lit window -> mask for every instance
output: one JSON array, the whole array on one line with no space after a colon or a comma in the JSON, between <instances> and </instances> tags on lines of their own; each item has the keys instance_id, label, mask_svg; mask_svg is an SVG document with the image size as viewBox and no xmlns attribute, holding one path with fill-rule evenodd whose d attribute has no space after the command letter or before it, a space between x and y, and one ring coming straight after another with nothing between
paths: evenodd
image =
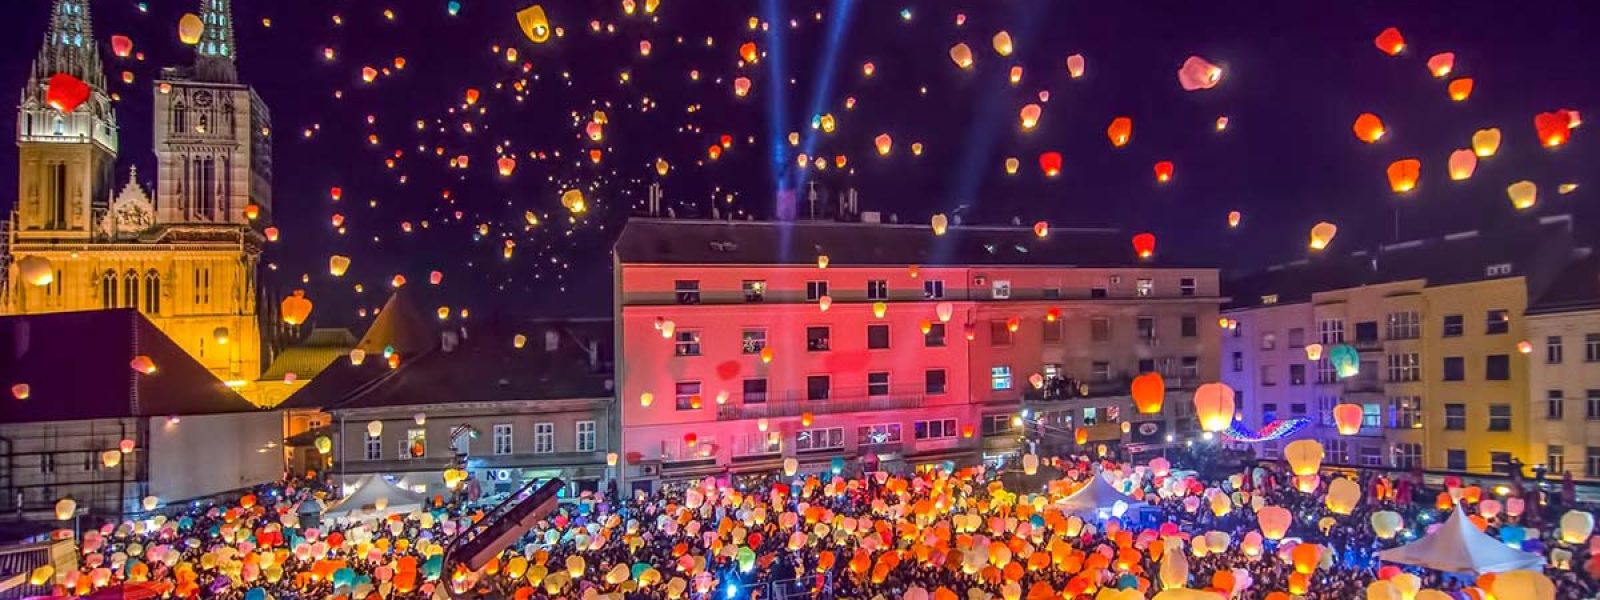
<instances>
[{"instance_id":1,"label":"lit window","mask_svg":"<svg viewBox=\"0 0 1600 600\"><path fill-rule=\"evenodd\" d=\"M991 368L991 389L996 390L1009 390L1013 388L1013 380L1011 367L1007 366L995 366Z\"/></svg>"}]
</instances>

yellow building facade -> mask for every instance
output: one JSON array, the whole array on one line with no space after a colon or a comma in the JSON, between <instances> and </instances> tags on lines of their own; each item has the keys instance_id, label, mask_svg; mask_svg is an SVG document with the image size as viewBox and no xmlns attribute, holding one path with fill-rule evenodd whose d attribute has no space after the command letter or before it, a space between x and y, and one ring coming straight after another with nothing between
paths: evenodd
<instances>
[{"instance_id":1,"label":"yellow building facade","mask_svg":"<svg viewBox=\"0 0 1600 600\"><path fill-rule=\"evenodd\" d=\"M4 247L0 251L7 275L0 283L0 314L24 314L134 307L219 378L247 395L262 372L263 346L257 273L263 239L258 229L270 213L270 122L266 107L251 89L238 83L234 69L230 6L226 0L204 0L200 12L208 27L193 67L167 68L155 86L155 146L160 179L153 200L131 169L125 186L114 190L111 174L118 153L116 116L110 104L86 0L54 0L50 31L25 89L18 119L19 180L17 204L4 228ZM47 79L63 71L82 79L92 90L89 100L66 113L46 102Z\"/></svg>"}]
</instances>

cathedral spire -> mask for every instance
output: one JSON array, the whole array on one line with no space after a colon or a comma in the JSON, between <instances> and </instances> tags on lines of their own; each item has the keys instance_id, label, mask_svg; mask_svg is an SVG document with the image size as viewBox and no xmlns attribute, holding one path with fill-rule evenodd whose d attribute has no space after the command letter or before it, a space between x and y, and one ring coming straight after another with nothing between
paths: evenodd
<instances>
[{"instance_id":1,"label":"cathedral spire","mask_svg":"<svg viewBox=\"0 0 1600 600\"><path fill-rule=\"evenodd\" d=\"M96 41L93 36L89 0L54 0L51 13L51 25L36 61L32 75L40 83L56 73L67 73L79 78L98 91L105 91L106 85Z\"/></svg>"},{"instance_id":2,"label":"cathedral spire","mask_svg":"<svg viewBox=\"0 0 1600 600\"><path fill-rule=\"evenodd\" d=\"M196 46L196 75L199 80L212 82L233 83L237 81L236 67L234 62L237 58L231 10L231 0L200 0L201 7L200 15L204 28L199 42Z\"/></svg>"}]
</instances>

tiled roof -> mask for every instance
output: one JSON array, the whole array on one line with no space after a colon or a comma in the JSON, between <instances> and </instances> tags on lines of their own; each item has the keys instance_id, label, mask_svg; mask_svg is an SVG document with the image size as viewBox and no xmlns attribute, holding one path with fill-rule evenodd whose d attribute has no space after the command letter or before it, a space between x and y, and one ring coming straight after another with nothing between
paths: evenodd
<instances>
[{"instance_id":1,"label":"tiled roof","mask_svg":"<svg viewBox=\"0 0 1600 600\"><path fill-rule=\"evenodd\" d=\"M265 381L282 380L287 373L294 373L299 379L312 380L334 361L346 355L358 342L347 329L316 329L304 340L279 352L260 379Z\"/></svg>"},{"instance_id":2,"label":"tiled roof","mask_svg":"<svg viewBox=\"0 0 1600 600\"><path fill-rule=\"evenodd\" d=\"M815 264L818 255L827 254L831 265L1026 265L1104 267L1125 266L1197 266L1176 263L1177 257L1162 257L1159 242L1153 259L1139 261L1132 246L1132 234L1113 229L1051 228L1046 238L1038 238L1030 227L950 226L945 236L936 236L929 225L823 222L718 221L635 219L626 224L614 248L622 263L665 264Z\"/></svg>"},{"instance_id":3,"label":"tiled roof","mask_svg":"<svg viewBox=\"0 0 1600 600\"><path fill-rule=\"evenodd\" d=\"M1543 294L1531 300L1526 313L1531 314L1545 314L1600 309L1600 256L1588 253L1573 261L1554 278Z\"/></svg>"},{"instance_id":4,"label":"tiled roof","mask_svg":"<svg viewBox=\"0 0 1600 600\"><path fill-rule=\"evenodd\" d=\"M135 309L118 309L0 317L0 383L7 398L0 402L0 424L111 418L246 412L258 410L197 362ZM148 355L158 370L142 375L129 366L135 357ZM14 400L10 388L19 382L30 386L27 400Z\"/></svg>"}]
</instances>

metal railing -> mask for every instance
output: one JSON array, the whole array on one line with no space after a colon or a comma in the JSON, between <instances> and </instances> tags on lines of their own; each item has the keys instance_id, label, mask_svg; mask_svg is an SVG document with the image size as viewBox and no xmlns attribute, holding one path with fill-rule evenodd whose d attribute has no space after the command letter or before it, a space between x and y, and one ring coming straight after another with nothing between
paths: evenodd
<instances>
[{"instance_id":1,"label":"metal railing","mask_svg":"<svg viewBox=\"0 0 1600 600\"><path fill-rule=\"evenodd\" d=\"M1099 380L1062 380L1059 386L1055 382L1047 381L1043 388L1036 389L1031 386L1026 386L1022 393L1023 400L1031 402L1119 396L1128 396L1131 392L1132 376L1116 376L1109 379ZM1166 390L1191 390L1199 385L1201 378L1175 375L1163 375Z\"/></svg>"},{"instance_id":2,"label":"metal railing","mask_svg":"<svg viewBox=\"0 0 1600 600\"><path fill-rule=\"evenodd\" d=\"M807 392L782 392L765 394L765 402L751 402L748 395L742 405L724 405L718 407L718 421L764 418L793 417L806 413L821 414L899 410L921 408L925 403L926 395L920 391L899 391L891 389L885 394L873 394L874 390L867 388L830 390L825 399L809 399Z\"/></svg>"}]
</instances>

